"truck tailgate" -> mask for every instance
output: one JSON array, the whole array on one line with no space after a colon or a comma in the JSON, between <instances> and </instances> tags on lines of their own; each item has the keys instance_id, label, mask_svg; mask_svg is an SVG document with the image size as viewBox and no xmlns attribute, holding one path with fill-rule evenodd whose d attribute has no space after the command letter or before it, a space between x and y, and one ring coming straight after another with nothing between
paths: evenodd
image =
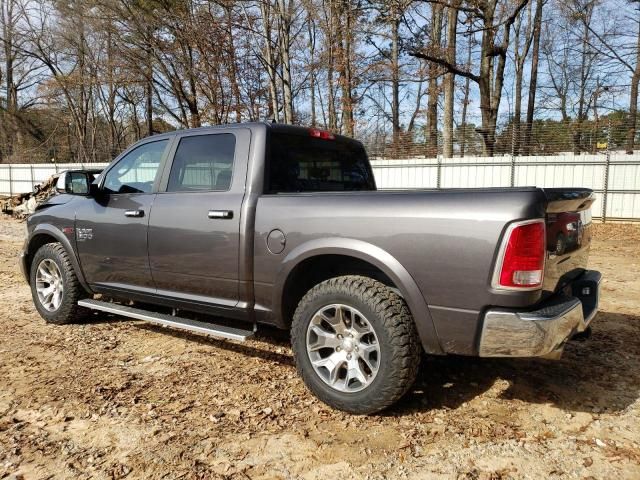
<instances>
[{"instance_id":1,"label":"truck tailgate","mask_svg":"<svg viewBox=\"0 0 640 480\"><path fill-rule=\"evenodd\" d=\"M561 290L571 281L583 273L587 266L592 233L592 224L591 207L595 199L593 192L589 189L569 188L552 188L543 190L547 198L546 213L546 233L547 253L543 289L545 296Z\"/></svg>"}]
</instances>

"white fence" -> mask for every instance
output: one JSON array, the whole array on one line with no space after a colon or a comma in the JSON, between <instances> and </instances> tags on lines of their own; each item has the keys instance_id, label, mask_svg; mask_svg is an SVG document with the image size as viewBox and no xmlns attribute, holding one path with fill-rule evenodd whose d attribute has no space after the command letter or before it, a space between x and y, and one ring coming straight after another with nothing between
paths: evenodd
<instances>
[{"instance_id":1,"label":"white fence","mask_svg":"<svg viewBox=\"0 0 640 480\"><path fill-rule=\"evenodd\" d=\"M562 187L585 187L593 189L598 195L593 210L594 217L604 217L611 219L640 221L640 155L627 155L620 153L613 153L609 155L573 155L529 157L468 157L449 159L418 158L395 160L371 159L378 187L382 189L400 189L419 188L423 189L516 186ZM43 181L57 171L82 167L101 168L108 164L60 164L56 165L40 164L0 165L0 195L28 192L34 185Z\"/></svg>"},{"instance_id":2,"label":"white fence","mask_svg":"<svg viewBox=\"0 0 640 480\"><path fill-rule=\"evenodd\" d=\"M597 199L593 207L593 217L621 220L640 221L640 154L628 155L622 153L593 155L577 155L517 157L469 157L448 159L418 158L398 160L372 160L373 169L379 189L422 188L426 189L445 188L466 188L523 186L554 187L584 187L593 189L597 194Z\"/></svg>"},{"instance_id":3,"label":"white fence","mask_svg":"<svg viewBox=\"0 0 640 480\"><path fill-rule=\"evenodd\" d=\"M64 164L0 164L0 195L11 195L19 193L24 193L32 191L34 185L44 182L54 174L64 170L90 168L103 168L107 166L107 163L93 163L89 164L77 163L68 163Z\"/></svg>"}]
</instances>

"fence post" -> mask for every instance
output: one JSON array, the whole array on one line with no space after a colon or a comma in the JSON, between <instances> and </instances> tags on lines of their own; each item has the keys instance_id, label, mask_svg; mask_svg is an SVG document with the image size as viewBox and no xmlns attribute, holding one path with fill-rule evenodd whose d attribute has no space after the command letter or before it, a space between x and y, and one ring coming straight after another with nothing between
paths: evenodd
<instances>
[{"instance_id":1,"label":"fence post","mask_svg":"<svg viewBox=\"0 0 640 480\"><path fill-rule=\"evenodd\" d=\"M437 153L437 171L436 188L439 189L441 188L441 168L442 162L441 155Z\"/></svg>"},{"instance_id":2,"label":"fence post","mask_svg":"<svg viewBox=\"0 0 640 480\"><path fill-rule=\"evenodd\" d=\"M11 164L8 164L8 168L9 186L9 196L13 196L12 183L12 169Z\"/></svg>"},{"instance_id":3,"label":"fence post","mask_svg":"<svg viewBox=\"0 0 640 480\"><path fill-rule=\"evenodd\" d=\"M610 148L611 136L611 121L609 118L609 122L607 138L606 157L603 184L603 192L602 211L601 215L602 219L602 223L606 223L608 194L608 185L610 166L611 152Z\"/></svg>"},{"instance_id":4,"label":"fence post","mask_svg":"<svg viewBox=\"0 0 640 480\"><path fill-rule=\"evenodd\" d=\"M510 177L510 186L513 187L515 183L515 161L516 153L515 149L516 143L516 134L512 124L511 131L512 129L512 137L511 154Z\"/></svg>"},{"instance_id":5,"label":"fence post","mask_svg":"<svg viewBox=\"0 0 640 480\"><path fill-rule=\"evenodd\" d=\"M514 188L515 182L515 177L516 159L515 154L514 156L512 152L511 158L510 175L510 186Z\"/></svg>"}]
</instances>

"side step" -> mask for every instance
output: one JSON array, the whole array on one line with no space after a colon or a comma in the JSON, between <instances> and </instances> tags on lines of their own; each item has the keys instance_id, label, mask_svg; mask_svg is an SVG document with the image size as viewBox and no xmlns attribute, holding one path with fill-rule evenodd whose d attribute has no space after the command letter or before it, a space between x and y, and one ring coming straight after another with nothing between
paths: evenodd
<instances>
[{"instance_id":1,"label":"side step","mask_svg":"<svg viewBox=\"0 0 640 480\"><path fill-rule=\"evenodd\" d=\"M77 301L79 306L95 310L102 311L149 322L158 325L209 335L215 337L243 341L254 335L253 331L218 325L205 322L158 313L113 303L89 299Z\"/></svg>"}]
</instances>

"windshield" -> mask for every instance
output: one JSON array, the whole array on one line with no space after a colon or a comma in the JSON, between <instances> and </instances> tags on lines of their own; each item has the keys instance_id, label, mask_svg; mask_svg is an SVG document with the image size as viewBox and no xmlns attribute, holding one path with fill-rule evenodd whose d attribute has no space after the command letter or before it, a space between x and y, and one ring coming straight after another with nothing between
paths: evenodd
<instances>
[{"instance_id":1,"label":"windshield","mask_svg":"<svg viewBox=\"0 0 640 480\"><path fill-rule=\"evenodd\" d=\"M314 192L325 192L367 190L376 190L375 181L364 148L358 142L341 140L327 140L288 133L272 132L270 154L267 167L266 193Z\"/></svg>"}]
</instances>

